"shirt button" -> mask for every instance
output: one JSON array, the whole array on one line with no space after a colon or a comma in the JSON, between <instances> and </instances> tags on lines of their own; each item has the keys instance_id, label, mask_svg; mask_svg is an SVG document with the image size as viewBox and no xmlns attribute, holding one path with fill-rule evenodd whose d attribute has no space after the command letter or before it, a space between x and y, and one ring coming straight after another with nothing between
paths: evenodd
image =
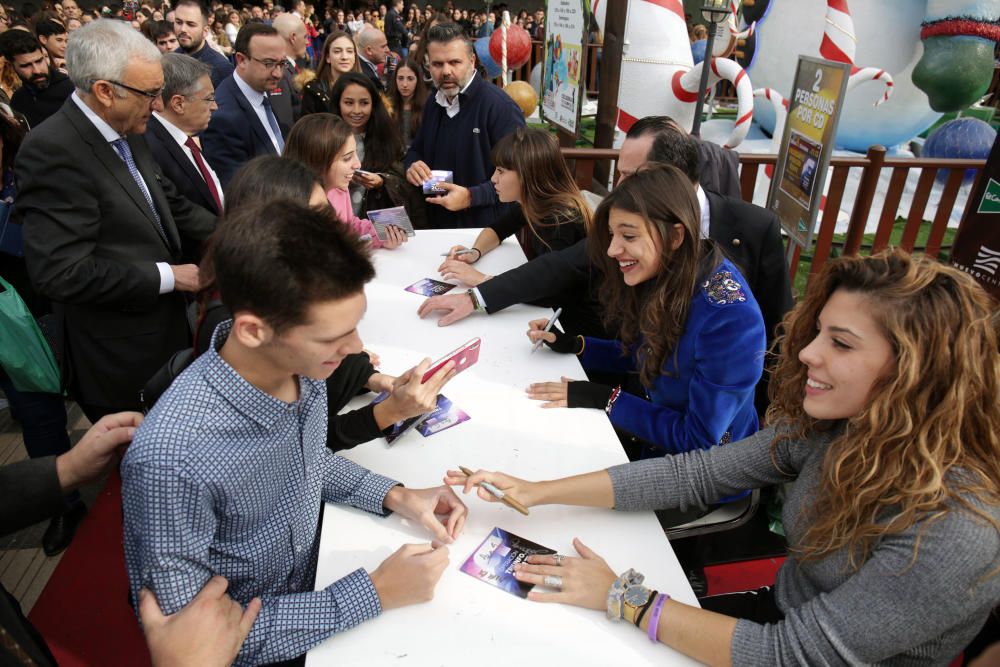
<instances>
[{"instance_id":1,"label":"shirt button","mask_svg":"<svg viewBox=\"0 0 1000 667\"><path fill-rule=\"evenodd\" d=\"M741 245L741 241L739 238L736 238L732 239L732 245L735 246L739 246Z\"/></svg>"}]
</instances>

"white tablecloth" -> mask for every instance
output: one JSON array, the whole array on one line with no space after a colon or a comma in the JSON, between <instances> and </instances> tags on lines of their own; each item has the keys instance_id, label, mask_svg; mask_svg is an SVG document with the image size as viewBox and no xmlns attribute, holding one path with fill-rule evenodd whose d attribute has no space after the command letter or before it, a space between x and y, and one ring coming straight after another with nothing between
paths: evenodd
<instances>
[{"instance_id":1,"label":"white tablecloth","mask_svg":"<svg viewBox=\"0 0 1000 667\"><path fill-rule=\"evenodd\" d=\"M414 488L439 485L446 469L462 465L503 471L527 479L548 479L600 469L627 460L605 414L598 410L545 410L525 396L524 389L531 381L555 380L562 376L586 379L575 356L556 354L545 348L532 355L525 333L528 320L551 315L551 310L521 305L490 316L477 314L449 327L437 327L436 317L420 320L415 313L424 298L403 289L421 278L438 278L439 254L458 242L470 247L479 230L422 231L399 251L375 251L378 276L367 288L368 310L359 328L366 347L381 355L384 372L399 374L426 356L436 359L476 335L483 339L479 362L447 384L442 392L471 416L471 420L426 438L413 429L389 447L383 438L346 451L345 456ZM430 603L392 610L374 620L331 638L310 652L308 666L523 664L574 665L649 665L690 664L689 660L662 645L653 645L634 627L609 622L600 611L525 601L460 572L460 566L495 525L564 553L575 555L571 539L576 536L606 559L616 573L632 567L645 574L649 584L686 603L698 604L654 514L559 506L535 507L528 518L501 504L488 504L471 495L464 497L470 510L464 533L450 548L450 563ZM360 566L372 571L403 543L429 542L427 532L396 517L380 518L349 508L328 504L324 517L316 585L319 590ZM525 261L520 248L510 239L475 265L482 271L495 274ZM352 402L354 408L370 400L370 395Z\"/></svg>"}]
</instances>

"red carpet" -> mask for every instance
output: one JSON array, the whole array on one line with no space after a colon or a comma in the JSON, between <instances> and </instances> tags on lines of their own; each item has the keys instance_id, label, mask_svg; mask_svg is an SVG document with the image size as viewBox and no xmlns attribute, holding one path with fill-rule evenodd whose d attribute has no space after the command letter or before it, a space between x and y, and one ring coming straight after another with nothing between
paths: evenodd
<instances>
[{"instance_id":1,"label":"red carpet","mask_svg":"<svg viewBox=\"0 0 1000 667\"><path fill-rule=\"evenodd\" d=\"M74 539L29 615L30 619L47 641L59 664L64 667L113 667L118 666L145 667L150 664L145 642L135 616L127 600L128 589L122 542L121 481L117 470L112 473Z\"/></svg>"}]
</instances>

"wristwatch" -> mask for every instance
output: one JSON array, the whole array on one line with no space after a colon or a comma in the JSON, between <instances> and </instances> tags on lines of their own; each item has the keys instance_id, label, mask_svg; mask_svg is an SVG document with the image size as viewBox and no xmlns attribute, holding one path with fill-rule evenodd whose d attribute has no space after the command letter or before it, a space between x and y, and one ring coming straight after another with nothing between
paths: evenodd
<instances>
[{"instance_id":1,"label":"wristwatch","mask_svg":"<svg viewBox=\"0 0 1000 667\"><path fill-rule=\"evenodd\" d=\"M485 308L479 300L476 295L476 291L473 289L469 289L466 293L469 297L473 305L474 312L484 312Z\"/></svg>"},{"instance_id":2,"label":"wristwatch","mask_svg":"<svg viewBox=\"0 0 1000 667\"><path fill-rule=\"evenodd\" d=\"M607 608L606 610L607 618L612 621L618 621L624 619L624 593L630 587L640 585L644 579L643 575L630 568L630 569L622 573L610 587L607 596Z\"/></svg>"},{"instance_id":3,"label":"wristwatch","mask_svg":"<svg viewBox=\"0 0 1000 667\"><path fill-rule=\"evenodd\" d=\"M626 587L623 600L623 620L634 625L636 624L636 617L641 610L648 606L653 597L653 591L641 585Z\"/></svg>"}]
</instances>

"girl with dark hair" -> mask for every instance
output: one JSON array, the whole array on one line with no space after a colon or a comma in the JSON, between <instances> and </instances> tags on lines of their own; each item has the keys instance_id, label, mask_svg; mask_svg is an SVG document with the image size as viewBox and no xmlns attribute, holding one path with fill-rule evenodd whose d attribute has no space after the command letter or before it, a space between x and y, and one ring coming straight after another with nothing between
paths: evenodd
<instances>
[{"instance_id":1,"label":"girl with dark hair","mask_svg":"<svg viewBox=\"0 0 1000 667\"><path fill-rule=\"evenodd\" d=\"M298 161L310 168L319 178L326 192L326 197L340 220L347 224L358 237L368 237L373 247L396 248L407 240L406 233L394 226L387 227L388 239L384 242L379 239L371 222L354 215L348 189L356 171L361 165L356 153L356 143L353 130L349 124L339 117L328 113L319 113L302 118L293 127L286 141L284 156Z\"/></svg>"},{"instance_id":2,"label":"girl with dark hair","mask_svg":"<svg viewBox=\"0 0 1000 667\"><path fill-rule=\"evenodd\" d=\"M457 255L465 246L454 246L439 270L446 281L455 278L470 286L476 286L492 277L473 268L472 264L497 247L506 237L515 236L529 260L551 251L565 249L584 238L591 218L591 211L574 180L560 151L556 137L547 131L521 127L499 140L493 148L491 159L496 169L491 179L500 201L515 204L499 221L483 229L467 253ZM564 307L563 323L576 332L589 333L602 333L599 305L586 294L563 294L552 303L537 304Z\"/></svg>"},{"instance_id":3,"label":"girl with dark hair","mask_svg":"<svg viewBox=\"0 0 1000 667\"><path fill-rule=\"evenodd\" d=\"M340 75L349 72L361 72L357 56L355 43L350 35L342 31L334 31L326 38L315 76L303 86L302 117L312 113L327 112L336 113L337 111L331 104L330 92Z\"/></svg>"},{"instance_id":4,"label":"girl with dark hair","mask_svg":"<svg viewBox=\"0 0 1000 667\"><path fill-rule=\"evenodd\" d=\"M617 323L618 341L542 331L547 320L533 320L528 334L532 341L543 340L556 351L576 353L586 370L622 374L636 372L646 397L629 394L620 388L588 382L546 382L530 385L528 395L549 407L598 408L606 410L613 425L644 441L643 458L710 448L749 436L758 430L758 419L753 400L755 387L761 375L765 350L765 329L761 312L741 273L710 240L700 237L700 209L689 179L676 167L660 165L640 171L622 182L598 207L588 242L592 263L604 274L600 294L606 324Z\"/></svg>"},{"instance_id":5,"label":"girl with dark hair","mask_svg":"<svg viewBox=\"0 0 1000 667\"><path fill-rule=\"evenodd\" d=\"M362 74L350 72L340 76L331 93L331 103L336 113L348 123L354 132L357 156L364 171L355 171L350 188L352 209L356 216L364 217L368 211L403 205L407 200L409 187L405 180L402 162L403 152L402 140L390 116L380 92L369 78Z\"/></svg>"},{"instance_id":6,"label":"girl with dark hair","mask_svg":"<svg viewBox=\"0 0 1000 667\"><path fill-rule=\"evenodd\" d=\"M642 586L633 570L618 578L604 560L577 540L574 544L581 557L530 557L514 571L520 581L534 585L547 576L558 576L558 593L529 593L529 599L562 602L606 612L611 619L629 621L653 639L708 665L944 665L953 663L983 626L1000 596L1000 367L995 303L969 275L939 262L892 250L874 256L831 259L809 283L805 298L784 318L765 429L741 442L547 482L528 482L497 473L449 474L450 483L463 483L467 492L486 480L528 505L559 503L638 511L704 504L738 489L785 484L787 491L782 516L790 552L772 588L700 598L701 609Z\"/></svg>"},{"instance_id":7,"label":"girl with dark hair","mask_svg":"<svg viewBox=\"0 0 1000 667\"><path fill-rule=\"evenodd\" d=\"M393 114L399 133L402 138L405 152L419 128L424 106L427 100L429 91L416 60L409 59L398 67L389 84L389 100L393 110Z\"/></svg>"}]
</instances>

